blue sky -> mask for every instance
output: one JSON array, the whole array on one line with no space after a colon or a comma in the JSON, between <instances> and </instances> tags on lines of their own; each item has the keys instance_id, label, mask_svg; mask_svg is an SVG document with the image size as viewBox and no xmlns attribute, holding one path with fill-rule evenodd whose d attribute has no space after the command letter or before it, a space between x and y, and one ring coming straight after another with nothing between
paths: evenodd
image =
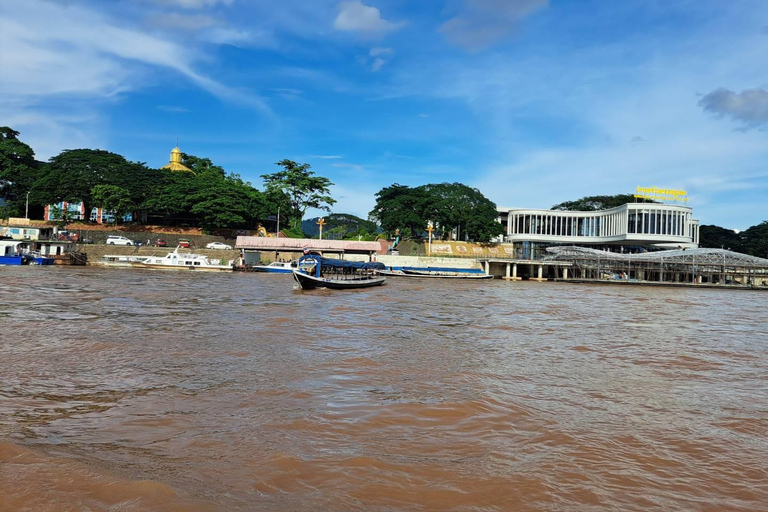
<instances>
[{"instance_id":1,"label":"blue sky","mask_svg":"<svg viewBox=\"0 0 768 512\"><path fill-rule=\"evenodd\" d=\"M274 163L286 157L307 164L334 182L335 211L367 216L381 187L457 181L477 188L498 205L543 208L587 195L630 193L638 186L687 189L695 216L703 222L741 230L768 219L768 72L768 2L707 0L279 0L0 0L0 125L11 125L43 160L63 150L84 147L106 149L157 167L165 164L178 136L182 151L210 159L261 188L260 175L276 171Z\"/></svg>"}]
</instances>

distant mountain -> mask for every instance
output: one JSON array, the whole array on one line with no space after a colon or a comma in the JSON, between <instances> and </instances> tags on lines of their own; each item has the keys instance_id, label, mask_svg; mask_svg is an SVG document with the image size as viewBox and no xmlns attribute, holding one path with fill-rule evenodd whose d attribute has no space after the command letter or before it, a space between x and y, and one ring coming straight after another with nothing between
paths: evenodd
<instances>
[{"instance_id":1,"label":"distant mountain","mask_svg":"<svg viewBox=\"0 0 768 512\"><path fill-rule=\"evenodd\" d=\"M370 221L348 214L333 214L323 217L325 221L323 229L323 239L348 239L360 236L364 238L377 235L380 231L377 225ZM303 232L312 237L319 237L319 227L317 223L320 217L302 220L302 228Z\"/></svg>"}]
</instances>

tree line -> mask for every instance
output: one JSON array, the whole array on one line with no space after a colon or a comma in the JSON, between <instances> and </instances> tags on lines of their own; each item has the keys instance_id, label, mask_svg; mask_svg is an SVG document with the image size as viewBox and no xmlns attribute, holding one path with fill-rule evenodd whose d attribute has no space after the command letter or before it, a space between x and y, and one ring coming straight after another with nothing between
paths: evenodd
<instances>
[{"instance_id":1,"label":"tree line","mask_svg":"<svg viewBox=\"0 0 768 512\"><path fill-rule=\"evenodd\" d=\"M45 162L36 160L33 149L18 138L19 133L8 126L0 129L0 217L22 217L28 214L30 218L43 218L44 207L62 202L83 203L87 222L93 206L114 212L115 221L131 212L135 221L150 224L199 226L209 232L216 229L256 229L263 225L271 231L277 227L278 213L281 231L291 236L304 236L303 217L310 208L330 211L336 200L330 196L331 179L315 175L310 166L285 159L277 162L278 171L261 175L264 182L263 190L259 190L234 173L229 173L209 159L182 153L182 164L192 172L152 168L141 162L133 162L118 154L98 149L65 150ZM411 187L395 184L385 187L376 194L376 203L367 221L346 213L327 216L324 233L334 238L372 239L383 230L390 237L399 229L405 237L426 238L428 224L434 227L433 236L437 239L453 236L463 240L487 242L504 232L497 220L496 205L476 190L459 183L441 183ZM66 223L68 212L59 211L58 216Z\"/></svg>"},{"instance_id":2,"label":"tree line","mask_svg":"<svg viewBox=\"0 0 768 512\"><path fill-rule=\"evenodd\" d=\"M209 159L181 153L182 163L193 172L157 169L140 162L133 162L118 154L103 150L89 149L65 150L45 162L36 160L33 149L18 139L19 132L7 127L0 127L0 196L4 201L2 217L28 215L32 218L43 218L44 206L64 202L82 202L87 221L93 206L113 211L117 220L129 212L137 219L168 225L185 224L199 226L206 230L229 228L255 229L266 222L276 223L276 214L281 211L280 223L288 230L300 230L302 218L308 208L329 209L336 202L329 194L329 187L333 185L327 177L315 176L309 165L283 160L276 163L282 170L262 176L265 186L263 192L233 173L228 173ZM62 210L59 214L65 222L68 212Z\"/></svg>"}]
</instances>

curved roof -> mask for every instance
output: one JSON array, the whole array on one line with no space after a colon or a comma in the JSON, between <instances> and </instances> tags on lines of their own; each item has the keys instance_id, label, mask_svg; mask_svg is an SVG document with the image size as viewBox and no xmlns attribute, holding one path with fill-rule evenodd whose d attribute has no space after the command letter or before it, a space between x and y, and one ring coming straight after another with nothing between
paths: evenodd
<instances>
[{"instance_id":1,"label":"curved roof","mask_svg":"<svg viewBox=\"0 0 768 512\"><path fill-rule=\"evenodd\" d=\"M273 251L292 251L297 252L306 249L321 251L336 252L352 252L371 253L381 251L381 246L378 242L307 239L279 238L269 237L247 236L238 236L236 242L236 248L241 249L247 249Z\"/></svg>"},{"instance_id":2,"label":"curved roof","mask_svg":"<svg viewBox=\"0 0 768 512\"><path fill-rule=\"evenodd\" d=\"M642 253L628 254L617 253L575 246L559 246L546 248L551 255L544 259L560 260L585 259L596 259L636 262L648 262L712 264L736 267L768 268L768 259L748 255L722 249L701 248L691 249L656 251Z\"/></svg>"}]
</instances>

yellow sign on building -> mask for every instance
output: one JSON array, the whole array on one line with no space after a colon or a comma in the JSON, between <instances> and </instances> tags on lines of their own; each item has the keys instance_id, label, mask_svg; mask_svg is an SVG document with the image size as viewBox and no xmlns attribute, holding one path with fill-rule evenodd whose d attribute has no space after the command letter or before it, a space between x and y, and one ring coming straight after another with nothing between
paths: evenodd
<instances>
[{"instance_id":1,"label":"yellow sign on building","mask_svg":"<svg viewBox=\"0 0 768 512\"><path fill-rule=\"evenodd\" d=\"M688 202L687 191L675 189L661 189L657 187L640 187L638 186L634 195L635 198L652 199L650 200L661 201Z\"/></svg>"}]
</instances>

